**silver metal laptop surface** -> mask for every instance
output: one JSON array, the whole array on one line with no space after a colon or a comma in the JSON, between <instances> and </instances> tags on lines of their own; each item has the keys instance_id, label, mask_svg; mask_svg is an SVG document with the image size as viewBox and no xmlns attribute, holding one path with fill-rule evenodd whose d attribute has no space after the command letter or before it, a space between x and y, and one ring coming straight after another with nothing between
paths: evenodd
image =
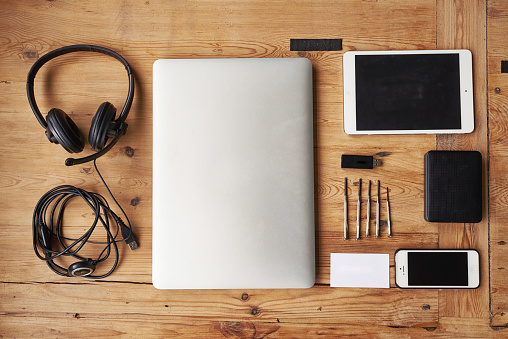
<instances>
[{"instance_id":1,"label":"silver metal laptop surface","mask_svg":"<svg viewBox=\"0 0 508 339\"><path fill-rule=\"evenodd\" d=\"M312 67L308 58L280 58L275 59L172 59L156 60L153 68L153 285L161 289L235 289L258 288L307 288L315 284L315 256Z\"/></svg>"}]
</instances>

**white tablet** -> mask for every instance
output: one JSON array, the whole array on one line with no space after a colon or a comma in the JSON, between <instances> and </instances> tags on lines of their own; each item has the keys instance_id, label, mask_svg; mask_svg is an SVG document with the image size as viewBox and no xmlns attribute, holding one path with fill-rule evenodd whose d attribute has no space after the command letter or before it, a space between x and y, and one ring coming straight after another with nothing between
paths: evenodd
<instances>
[{"instance_id":1,"label":"white tablet","mask_svg":"<svg viewBox=\"0 0 508 339\"><path fill-rule=\"evenodd\" d=\"M344 131L348 134L427 134L450 133L471 133L474 128L473 88L472 77L472 56L470 50L418 50L416 51L356 51L346 52L343 57L344 101Z\"/></svg>"}]
</instances>

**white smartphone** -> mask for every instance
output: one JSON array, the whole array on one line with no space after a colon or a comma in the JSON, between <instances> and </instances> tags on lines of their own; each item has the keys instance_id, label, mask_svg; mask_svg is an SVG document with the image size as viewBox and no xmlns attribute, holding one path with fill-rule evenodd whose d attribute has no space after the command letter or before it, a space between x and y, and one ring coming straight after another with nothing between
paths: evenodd
<instances>
[{"instance_id":1,"label":"white smartphone","mask_svg":"<svg viewBox=\"0 0 508 339\"><path fill-rule=\"evenodd\" d=\"M460 288L473 289L478 287L480 282L479 271L479 253L475 250L471 249L459 250L433 250L411 249L400 249L395 252L395 282L398 287L403 288Z\"/></svg>"},{"instance_id":2,"label":"white smartphone","mask_svg":"<svg viewBox=\"0 0 508 339\"><path fill-rule=\"evenodd\" d=\"M469 50L415 50L411 51L349 51L343 54L344 130L347 134L428 134L451 133L471 133L474 128L474 121L472 55Z\"/></svg>"}]
</instances>

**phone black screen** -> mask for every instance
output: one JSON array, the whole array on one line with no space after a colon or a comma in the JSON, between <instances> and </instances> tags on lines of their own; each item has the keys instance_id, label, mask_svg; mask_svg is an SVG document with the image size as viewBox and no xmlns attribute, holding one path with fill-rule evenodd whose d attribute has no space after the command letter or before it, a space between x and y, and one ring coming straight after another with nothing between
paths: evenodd
<instances>
[{"instance_id":1,"label":"phone black screen","mask_svg":"<svg viewBox=\"0 0 508 339\"><path fill-rule=\"evenodd\" d=\"M460 83L459 58L458 53L450 54L405 54L383 55L355 55L356 122L358 130L424 130L461 129Z\"/></svg>"},{"instance_id":2,"label":"phone black screen","mask_svg":"<svg viewBox=\"0 0 508 339\"><path fill-rule=\"evenodd\" d=\"M468 254L465 252L408 252L408 262L407 266L408 282L409 286L468 286Z\"/></svg>"}]
</instances>

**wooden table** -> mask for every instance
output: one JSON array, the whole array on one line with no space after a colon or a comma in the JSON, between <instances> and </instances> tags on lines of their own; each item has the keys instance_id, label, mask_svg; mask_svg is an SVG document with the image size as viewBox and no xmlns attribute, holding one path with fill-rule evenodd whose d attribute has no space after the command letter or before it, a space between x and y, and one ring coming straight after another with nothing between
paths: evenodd
<instances>
[{"instance_id":1,"label":"wooden table","mask_svg":"<svg viewBox=\"0 0 508 339\"><path fill-rule=\"evenodd\" d=\"M0 6L0 98L1 134L0 186L3 199L0 212L0 337L92 337L113 336L136 337L237 337L241 338L338 336L355 335L362 337L506 337L508 320L507 267L508 177L505 170L508 166L508 75L501 73L502 60L508 60L508 1L448 0L228 1L160 1L156 0L68 1L1 1ZM305 57L311 59L314 68L317 267L317 284L311 289L296 290L156 290L151 284L151 231L152 63L160 58L228 58L232 57ZM128 59L136 75L136 96L128 119L129 130L112 151L98 161L99 168L131 219L140 247L132 252L121 244L121 263L111 277L97 281L56 276L36 257L32 249L31 218L36 201L49 189L65 183L107 195L91 163L67 168L63 163L68 154L59 146L50 144L30 110L25 92L26 74L36 59L54 48L79 43L96 44L114 49ZM376 50L441 49L466 48L473 52L476 129L469 135L373 136L345 136L342 123L342 54L349 50ZM123 67L109 57L74 52L46 65L36 78L36 96L43 113L56 106L67 112L87 136L90 122L100 103L108 100L121 107L128 87ZM484 220L477 224L435 224L423 220L423 155L433 149L479 150L483 156L484 182ZM402 290L395 287L393 263L394 250L401 248L476 248L481 254L481 286L475 290ZM386 238L386 219L383 215L382 239L342 240L343 181L346 176L356 183L359 178L377 180L390 187L394 238ZM330 252L390 253L391 289L342 289L329 287ZM378 154L384 165L374 170L341 170L339 157L345 153ZM342 51L290 51L291 38L343 39ZM64 219L69 235L80 234L91 224L92 212L77 202L69 207Z\"/></svg>"}]
</instances>

